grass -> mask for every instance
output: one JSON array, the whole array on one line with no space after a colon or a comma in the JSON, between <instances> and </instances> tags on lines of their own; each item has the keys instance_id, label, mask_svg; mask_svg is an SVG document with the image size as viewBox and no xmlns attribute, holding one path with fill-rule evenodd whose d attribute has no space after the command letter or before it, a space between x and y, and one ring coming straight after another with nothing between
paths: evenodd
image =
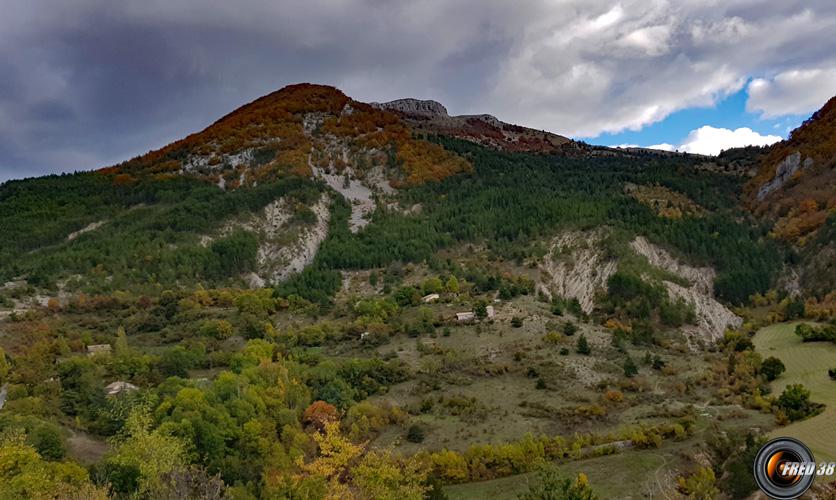
<instances>
[{"instance_id":1,"label":"grass","mask_svg":"<svg viewBox=\"0 0 836 500\"><path fill-rule=\"evenodd\" d=\"M680 442L666 440L660 449L627 450L622 453L570 462L558 465L560 472L567 477L574 477L581 472L587 475L595 493L600 498L636 499L641 498L678 498L674 492L676 488L675 476L693 465L691 458L700 451L709 433L715 432L715 425L719 425L723 432L743 432L754 427L767 428L772 425L772 417L752 410L741 410L736 406L715 406L707 408L708 415L697 417L694 436ZM528 473L488 481L467 483L448 486L443 489L450 500L490 498L494 500L514 499L528 489L530 483L537 480L537 473ZM722 418L729 411L742 412L741 418Z\"/></svg>"},{"instance_id":2,"label":"grass","mask_svg":"<svg viewBox=\"0 0 836 500\"><path fill-rule=\"evenodd\" d=\"M653 450L631 451L621 454L593 458L560 465L559 470L568 477L575 477L580 471L587 475L596 494L601 498L645 498L660 493L660 484L657 484L657 475L663 489L670 488L670 478L667 477L666 470L672 460L677 460L673 451L681 448L680 443L662 450ZM490 498L494 500L511 499L526 491L531 482L537 481L537 473L528 473L494 480L456 485L445 488L445 492L450 500L485 498Z\"/></svg>"},{"instance_id":3,"label":"grass","mask_svg":"<svg viewBox=\"0 0 836 500\"><path fill-rule=\"evenodd\" d=\"M827 374L828 368L836 368L836 344L825 342L812 342L804 343L794 332L797 322L772 325L761 329L754 338L756 349L763 357L776 356L786 365L786 371L771 386L775 395L779 394L787 385L800 383L810 390L812 400L827 405L823 413L812 418L794 423L771 432L770 437L787 436L794 437L809 445L817 460L836 461L836 383Z\"/></svg>"}]
</instances>

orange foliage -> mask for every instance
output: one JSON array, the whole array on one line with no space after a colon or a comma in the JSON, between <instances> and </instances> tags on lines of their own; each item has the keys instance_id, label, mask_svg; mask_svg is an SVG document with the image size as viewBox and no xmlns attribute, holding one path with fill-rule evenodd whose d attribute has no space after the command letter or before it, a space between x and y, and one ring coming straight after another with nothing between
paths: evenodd
<instances>
[{"instance_id":1,"label":"orange foliage","mask_svg":"<svg viewBox=\"0 0 836 500\"><path fill-rule=\"evenodd\" d=\"M773 146L761 164L757 175L747 184L745 191L753 210L756 214L769 217L776 222L772 232L773 236L802 246L823 224L836 205L836 195L832 188L836 181L836 108L836 98L831 98L825 105L800 127L792 132L790 138ZM799 169L786 184L760 201L755 199L759 188L774 178L777 165L796 152L800 153L802 163L812 159L812 165Z\"/></svg>"},{"instance_id":2,"label":"orange foliage","mask_svg":"<svg viewBox=\"0 0 836 500\"><path fill-rule=\"evenodd\" d=\"M185 160L191 156L203 157L205 166L192 165L194 173L214 182L224 162L223 157L251 149L262 151L276 150L275 156L262 165L253 165L245 177L247 183L269 180L285 174L312 176L309 160L315 141L318 147L326 144L322 138L334 138L341 144L349 146L351 151L365 159L363 166L353 165L355 172L362 177L364 167L385 164L389 150L395 152L400 169L389 173L399 184L410 185L439 180L453 174L472 170L470 163L434 144L413 138L412 132L396 114L354 101L333 87L307 84L289 86L258 99L233 111L202 131L117 166L99 170L106 175L113 175L115 183L133 182L136 176L144 173L157 174L159 178L166 178L183 168ZM304 129L303 121L310 112L323 114L321 125L313 131ZM322 167L332 164L340 171L345 165L342 158L327 152L318 163ZM225 170L222 174L229 190L239 187L240 176L228 177Z\"/></svg>"},{"instance_id":3,"label":"orange foliage","mask_svg":"<svg viewBox=\"0 0 836 500\"><path fill-rule=\"evenodd\" d=\"M313 402L308 408L305 409L302 420L305 425L310 425L321 431L324 429L326 424L332 422L336 422L338 419L337 409L332 405L322 400Z\"/></svg>"}]
</instances>

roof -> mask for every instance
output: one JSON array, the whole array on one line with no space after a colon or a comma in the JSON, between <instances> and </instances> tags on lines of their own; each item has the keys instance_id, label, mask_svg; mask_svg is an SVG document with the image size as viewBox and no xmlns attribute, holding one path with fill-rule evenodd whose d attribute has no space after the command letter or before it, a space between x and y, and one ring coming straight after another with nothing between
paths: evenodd
<instances>
[{"instance_id":1,"label":"roof","mask_svg":"<svg viewBox=\"0 0 836 500\"><path fill-rule=\"evenodd\" d=\"M130 383L123 381L115 381L105 387L105 391L107 395L115 395L123 392L130 391L138 390L138 387Z\"/></svg>"}]
</instances>

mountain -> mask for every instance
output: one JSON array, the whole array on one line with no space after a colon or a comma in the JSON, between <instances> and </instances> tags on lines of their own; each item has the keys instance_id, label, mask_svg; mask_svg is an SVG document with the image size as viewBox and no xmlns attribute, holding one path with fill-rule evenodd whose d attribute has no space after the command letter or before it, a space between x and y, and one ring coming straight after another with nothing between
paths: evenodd
<instances>
[{"instance_id":1,"label":"mountain","mask_svg":"<svg viewBox=\"0 0 836 500\"><path fill-rule=\"evenodd\" d=\"M36 285L105 288L150 283L156 286L200 280L241 279L253 286L283 283L295 275L315 274L330 285L314 294L322 301L334 292L335 270L381 266L394 261L424 260L442 248L465 241L488 241L513 253L559 228L608 224L637 231L637 221L651 217L641 231L702 265L718 266L718 295L739 303L754 291L765 291L774 280L763 266L770 266L777 253L756 241L732 258L720 240L701 246L681 245L685 232L704 231L694 224L733 235L734 229L722 214L736 206L734 186L738 178L699 168L706 160L692 155L658 154L588 146L557 135L506 124L489 115L450 116L441 103L411 99L369 104L355 101L333 87L309 84L290 85L234 110L204 130L132 160L91 173L9 182L0 191L4 212L1 278L24 278ZM750 251L771 256L732 270Z\"/></svg>"},{"instance_id":2,"label":"mountain","mask_svg":"<svg viewBox=\"0 0 836 500\"><path fill-rule=\"evenodd\" d=\"M757 193L768 180L748 173L768 161L780 162L796 150L740 148L715 159L676 153L606 148L504 123L488 115L450 116L439 102L407 99L381 104L359 103L332 86L293 84L242 106L203 130L153 152L98 170L7 182L0 189L0 462L19 464L0 471L0 498L367 498L484 497L484 481L501 478L514 495L528 489L528 473L551 461L590 472L553 486L590 499L592 489L620 499L627 490L660 497L678 496L706 471L717 476L706 496L744 497L754 490L749 467L762 433L820 410L818 384L812 401L793 408L768 393L771 375L780 375L780 347L755 350L754 333L761 327L800 344L786 320L832 320L832 285L810 273L834 276L824 250L836 240L831 224L822 225L793 242L777 237L770 210L758 210ZM799 171L764 196L763 204L778 203L806 185L805 197L827 179L827 155L810 141L823 135L819 115L788 140L799 152ZM828 346L815 346L821 362L820 380L826 381ZM802 371L787 358L783 383ZM808 336L830 337L827 325L808 329Z\"/></svg>"},{"instance_id":3,"label":"mountain","mask_svg":"<svg viewBox=\"0 0 836 500\"><path fill-rule=\"evenodd\" d=\"M258 99L230 113L204 130L160 149L103 171L111 175L121 175L119 182L130 182L130 176L143 173L168 174L190 174L206 178L222 187L234 188L276 178L289 173L309 177L319 169L342 171L346 166L358 175L372 175L387 166L384 179L395 185L410 185L441 178L470 169L469 165L459 158L445 153L443 149L426 141L413 138L410 130L395 115L353 100L335 88L321 85L300 84L289 86Z\"/></svg>"},{"instance_id":4,"label":"mountain","mask_svg":"<svg viewBox=\"0 0 836 500\"><path fill-rule=\"evenodd\" d=\"M761 215L775 221L774 233L777 237L803 245L804 239L820 228L836 207L836 193L832 188L836 183L836 97L834 97L793 132L788 139L772 146L766 156L760 162L756 176L747 184L745 192L748 202L756 214Z\"/></svg>"},{"instance_id":5,"label":"mountain","mask_svg":"<svg viewBox=\"0 0 836 500\"><path fill-rule=\"evenodd\" d=\"M836 96L790 134L789 138L774 145L756 162L757 173L744 187L744 200L751 210L770 225L772 236L795 245L802 259L798 266L802 287L822 297L836 286L836 239L836 157Z\"/></svg>"}]
</instances>

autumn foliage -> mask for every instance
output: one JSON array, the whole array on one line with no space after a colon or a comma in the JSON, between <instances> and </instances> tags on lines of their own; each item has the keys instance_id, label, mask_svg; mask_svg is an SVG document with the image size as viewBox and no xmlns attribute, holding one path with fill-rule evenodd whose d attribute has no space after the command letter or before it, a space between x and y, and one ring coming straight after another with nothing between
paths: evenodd
<instances>
[{"instance_id":1,"label":"autumn foliage","mask_svg":"<svg viewBox=\"0 0 836 500\"><path fill-rule=\"evenodd\" d=\"M836 213L836 192L833 188L836 183L836 110L836 97L834 97L790 135L789 139L773 146L761 164L758 173L746 187L746 193L752 208L756 214L775 220L772 236L803 247L819 228L823 226L828 217ZM801 168L777 191L772 192L762 200L756 200L756 194L760 187L774 178L777 166L789 156L799 152L802 162L812 161L811 165Z\"/></svg>"},{"instance_id":2,"label":"autumn foliage","mask_svg":"<svg viewBox=\"0 0 836 500\"><path fill-rule=\"evenodd\" d=\"M338 413L336 408L332 405L324 401L316 401L306 408L303 415L303 423L306 425L310 425L319 430L323 430L328 423L338 421Z\"/></svg>"},{"instance_id":3,"label":"autumn foliage","mask_svg":"<svg viewBox=\"0 0 836 500\"><path fill-rule=\"evenodd\" d=\"M466 160L424 140L413 137L413 132L396 114L354 101L334 87L297 83L260 98L226 115L204 130L169 145L113 167L102 169L102 173L113 176L114 185L132 184L140 175L165 176L186 172L200 176L231 189L288 175L313 176L311 165L339 171L350 165L357 176L361 176L372 166L385 166L387 176L394 185L411 185L440 180L450 175L471 170L472 166ZM348 152L349 162L344 161L344 152Z\"/></svg>"}]
</instances>

